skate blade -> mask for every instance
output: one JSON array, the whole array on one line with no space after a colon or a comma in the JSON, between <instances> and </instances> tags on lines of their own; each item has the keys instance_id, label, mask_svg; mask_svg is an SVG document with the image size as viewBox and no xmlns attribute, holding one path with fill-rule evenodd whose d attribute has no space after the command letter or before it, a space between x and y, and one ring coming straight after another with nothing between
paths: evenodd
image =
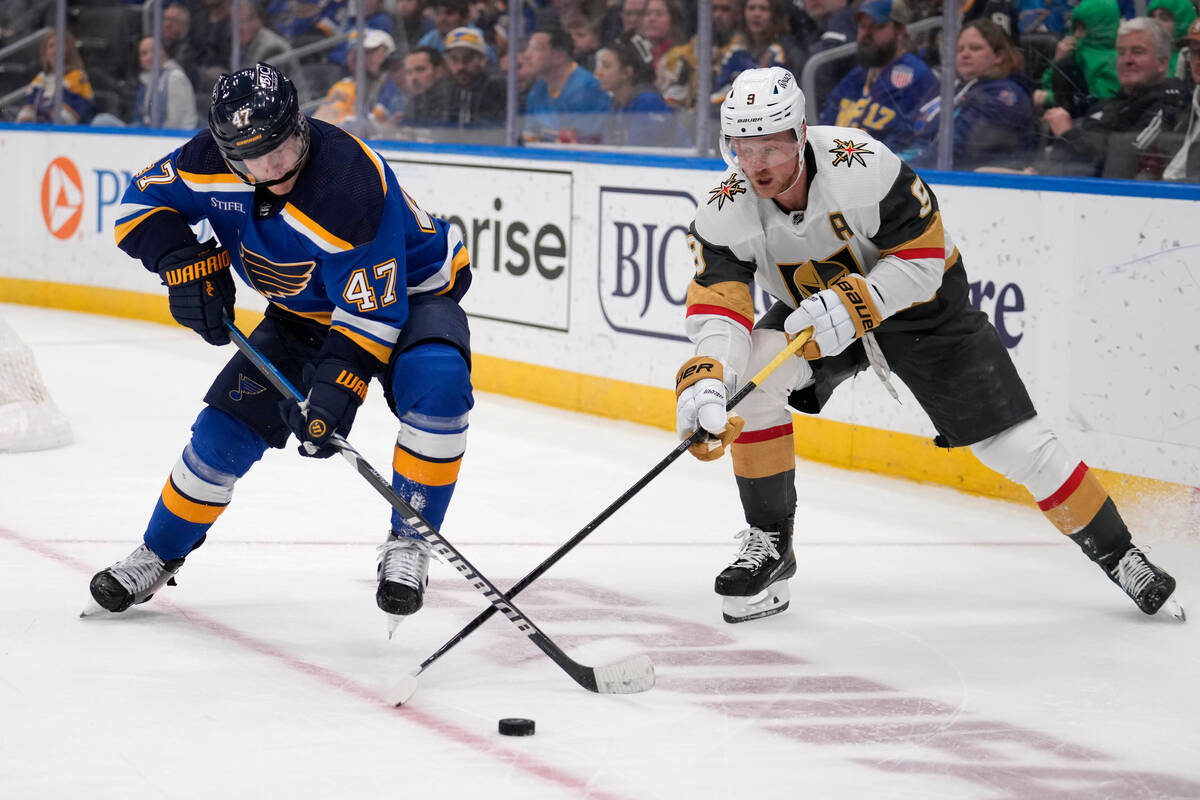
<instances>
[{"instance_id":1,"label":"skate blade","mask_svg":"<svg viewBox=\"0 0 1200 800\"><path fill-rule=\"evenodd\" d=\"M725 622L733 624L759 619L781 613L787 609L790 603L790 595L787 580L776 582L759 594L747 597L725 597L723 601L722 615Z\"/></svg>"},{"instance_id":2,"label":"skate blade","mask_svg":"<svg viewBox=\"0 0 1200 800\"><path fill-rule=\"evenodd\" d=\"M1162 612L1164 612L1173 618L1181 622L1185 622L1187 618L1185 610L1179 602L1172 596L1167 599L1159 609Z\"/></svg>"},{"instance_id":3,"label":"skate blade","mask_svg":"<svg viewBox=\"0 0 1200 800\"><path fill-rule=\"evenodd\" d=\"M110 613L105 609L93 600L90 600L83 610L82 609L78 617L84 618Z\"/></svg>"},{"instance_id":4,"label":"skate blade","mask_svg":"<svg viewBox=\"0 0 1200 800\"><path fill-rule=\"evenodd\" d=\"M386 614L387 618L387 631L388 639L391 640L396 629L405 618L405 616L401 615Z\"/></svg>"}]
</instances>

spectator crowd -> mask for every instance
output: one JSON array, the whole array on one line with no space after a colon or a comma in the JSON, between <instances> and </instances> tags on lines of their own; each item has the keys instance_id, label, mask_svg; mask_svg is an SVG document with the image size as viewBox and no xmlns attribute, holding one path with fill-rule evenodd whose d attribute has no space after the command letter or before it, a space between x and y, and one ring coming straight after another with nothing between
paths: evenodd
<instances>
[{"instance_id":1,"label":"spectator crowd","mask_svg":"<svg viewBox=\"0 0 1200 800\"><path fill-rule=\"evenodd\" d=\"M316 0L163 0L162 5L118 0L71 0L62 48L62 80L56 78L55 0L6 0L0 6L0 95L4 121L191 129L203 124L212 83L221 73L267 60L293 76L307 113L372 138L501 144L506 141L509 53L516 49L517 139L528 145L552 143L630 148L695 148L698 118L712 119L734 77L747 68L783 65L805 80L809 123L862 128L916 165L935 166L941 149L943 105L950 104L953 168L1138 179L1200 181L1200 21L1193 0L1150 0L1139 17L1133 0L970 0L962 2L953 64L941 64L940 26L916 24L941 12L941 0L711 0L711 59L698 51L696 0ZM944 69L954 69L954 94L940 96ZM510 14L517 14L518 41L510 41Z\"/></svg>"}]
</instances>

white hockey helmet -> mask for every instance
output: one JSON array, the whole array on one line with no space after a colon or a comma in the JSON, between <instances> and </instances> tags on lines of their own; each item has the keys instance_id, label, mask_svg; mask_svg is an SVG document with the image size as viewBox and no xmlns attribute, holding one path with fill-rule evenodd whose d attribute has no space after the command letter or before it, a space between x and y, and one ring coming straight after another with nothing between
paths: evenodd
<instances>
[{"instance_id":1,"label":"white hockey helmet","mask_svg":"<svg viewBox=\"0 0 1200 800\"><path fill-rule=\"evenodd\" d=\"M737 160L730 143L731 138L762 136L792 129L802 147L805 140L805 98L793 74L782 66L744 70L734 81L720 109L721 132L720 148L723 159L732 167L738 167Z\"/></svg>"}]
</instances>

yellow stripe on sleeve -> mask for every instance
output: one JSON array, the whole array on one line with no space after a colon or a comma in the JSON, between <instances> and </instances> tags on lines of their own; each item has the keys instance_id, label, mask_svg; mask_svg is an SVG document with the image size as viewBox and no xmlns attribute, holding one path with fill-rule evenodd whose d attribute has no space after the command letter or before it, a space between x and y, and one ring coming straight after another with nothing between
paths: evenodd
<instances>
[{"instance_id":1,"label":"yellow stripe on sleeve","mask_svg":"<svg viewBox=\"0 0 1200 800\"><path fill-rule=\"evenodd\" d=\"M215 185L226 184L238 186L244 185L241 179L229 172L210 174L195 173L179 170L178 174L185 182L200 184L211 184Z\"/></svg>"},{"instance_id":2,"label":"yellow stripe on sleeve","mask_svg":"<svg viewBox=\"0 0 1200 800\"><path fill-rule=\"evenodd\" d=\"M464 246L454 257L452 261L452 272L451 277L446 287L436 293L439 294L445 294L451 291L455 284L459 272L464 268L469 267L470 261L469 254Z\"/></svg>"}]
</instances>

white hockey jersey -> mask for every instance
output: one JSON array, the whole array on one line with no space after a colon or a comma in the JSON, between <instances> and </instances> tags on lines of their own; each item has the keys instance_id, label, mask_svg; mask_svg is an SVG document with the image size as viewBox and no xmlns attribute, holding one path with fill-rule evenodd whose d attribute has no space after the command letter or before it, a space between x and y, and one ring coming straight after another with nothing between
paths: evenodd
<instances>
[{"instance_id":1,"label":"white hockey jersey","mask_svg":"<svg viewBox=\"0 0 1200 800\"><path fill-rule=\"evenodd\" d=\"M742 171L730 171L699 209L688 236L697 271L688 292L686 330L700 354L719 358L726 367L726 381L735 386L748 358L754 318L751 282L791 308L849 272L865 276L881 301L879 309L885 319L879 331L930 327L966 302L966 276L953 243L943 228L937 199L926 183L888 148L861 130L828 126L809 127L805 155L808 202L804 211L785 212L772 200L757 197Z\"/></svg>"}]
</instances>

